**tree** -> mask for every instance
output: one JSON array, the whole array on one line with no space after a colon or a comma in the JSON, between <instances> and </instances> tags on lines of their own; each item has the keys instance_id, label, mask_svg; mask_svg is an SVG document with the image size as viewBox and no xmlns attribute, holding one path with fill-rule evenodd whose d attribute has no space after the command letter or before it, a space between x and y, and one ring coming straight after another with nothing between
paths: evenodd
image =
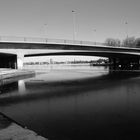
<instances>
[{"instance_id":1,"label":"tree","mask_svg":"<svg viewBox=\"0 0 140 140\"><path fill-rule=\"evenodd\" d=\"M121 41L118 39L108 38L107 40L106 38L105 45L110 46L116 46L117 47L121 45Z\"/></svg>"},{"instance_id":2,"label":"tree","mask_svg":"<svg viewBox=\"0 0 140 140\"><path fill-rule=\"evenodd\" d=\"M136 47L140 47L140 38L136 38L138 39L135 39L135 45Z\"/></svg>"},{"instance_id":3,"label":"tree","mask_svg":"<svg viewBox=\"0 0 140 140\"><path fill-rule=\"evenodd\" d=\"M116 46L120 47L121 45L121 41L119 39L115 39L116 45Z\"/></svg>"},{"instance_id":4,"label":"tree","mask_svg":"<svg viewBox=\"0 0 140 140\"><path fill-rule=\"evenodd\" d=\"M122 46L127 47L135 47L136 46L135 42L136 44L135 39L135 37L127 37L127 38L123 40Z\"/></svg>"}]
</instances>

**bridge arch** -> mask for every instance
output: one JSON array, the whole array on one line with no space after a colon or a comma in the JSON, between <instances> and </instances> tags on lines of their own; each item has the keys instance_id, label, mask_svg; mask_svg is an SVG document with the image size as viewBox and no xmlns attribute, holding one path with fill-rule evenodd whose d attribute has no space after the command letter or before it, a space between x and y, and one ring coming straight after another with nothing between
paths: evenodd
<instances>
[{"instance_id":1,"label":"bridge arch","mask_svg":"<svg viewBox=\"0 0 140 140\"><path fill-rule=\"evenodd\" d=\"M59 55L63 56L68 55L66 56L70 55L83 56L92 56L105 57L109 58L109 61L110 63L113 67L113 69L119 69L117 68L121 66L121 69L134 69L132 68L139 69L140 67L140 54L138 53L119 52L111 51L64 51L60 52L61 51L57 52L42 53L30 54L25 54L25 57L29 57L42 56L61 56Z\"/></svg>"},{"instance_id":2,"label":"bridge arch","mask_svg":"<svg viewBox=\"0 0 140 140\"><path fill-rule=\"evenodd\" d=\"M54 56L65 55L76 55L80 56L78 55L85 56L96 56L101 57L116 58L140 58L140 53L127 53L123 52L107 51L61 51L57 52L46 52L42 53L44 52L38 53L34 53L26 54L23 56L28 57L43 56L51 56L56 55Z\"/></svg>"}]
</instances>

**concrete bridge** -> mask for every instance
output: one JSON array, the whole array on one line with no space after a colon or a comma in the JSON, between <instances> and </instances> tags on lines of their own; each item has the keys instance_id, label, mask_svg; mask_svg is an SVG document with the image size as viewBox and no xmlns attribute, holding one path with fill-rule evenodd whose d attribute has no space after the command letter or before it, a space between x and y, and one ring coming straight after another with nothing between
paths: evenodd
<instances>
[{"instance_id":1,"label":"concrete bridge","mask_svg":"<svg viewBox=\"0 0 140 140\"><path fill-rule=\"evenodd\" d=\"M54 39L40 38L10 37L0 37L0 67L6 67L22 69L23 65L23 61L24 57L43 56L48 55L78 55L91 56L95 56L108 57L110 61L114 66L115 67L118 65L122 65L123 67L126 65L138 65L139 67L140 59L140 49L138 48L129 48L121 47L105 46L105 44L101 43L94 42L69 40Z\"/></svg>"}]
</instances>

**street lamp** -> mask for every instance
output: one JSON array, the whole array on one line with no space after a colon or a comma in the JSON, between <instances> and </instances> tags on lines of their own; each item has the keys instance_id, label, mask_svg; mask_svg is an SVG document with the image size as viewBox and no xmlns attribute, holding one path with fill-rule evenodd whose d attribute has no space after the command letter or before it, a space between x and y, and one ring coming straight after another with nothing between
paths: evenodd
<instances>
[{"instance_id":1,"label":"street lamp","mask_svg":"<svg viewBox=\"0 0 140 140\"><path fill-rule=\"evenodd\" d=\"M45 22L44 27L44 35L46 38L47 31L46 33L47 28L47 24Z\"/></svg>"},{"instance_id":2,"label":"street lamp","mask_svg":"<svg viewBox=\"0 0 140 140\"><path fill-rule=\"evenodd\" d=\"M94 34L95 40L94 38L95 42L95 46L96 44L96 29L93 29L94 33Z\"/></svg>"},{"instance_id":3,"label":"street lamp","mask_svg":"<svg viewBox=\"0 0 140 140\"><path fill-rule=\"evenodd\" d=\"M73 17L73 40L75 40L76 32L75 30L76 26L76 13L73 9L72 11Z\"/></svg>"},{"instance_id":4,"label":"street lamp","mask_svg":"<svg viewBox=\"0 0 140 140\"><path fill-rule=\"evenodd\" d=\"M127 21L125 22L126 28L126 38L128 38L128 22Z\"/></svg>"}]
</instances>

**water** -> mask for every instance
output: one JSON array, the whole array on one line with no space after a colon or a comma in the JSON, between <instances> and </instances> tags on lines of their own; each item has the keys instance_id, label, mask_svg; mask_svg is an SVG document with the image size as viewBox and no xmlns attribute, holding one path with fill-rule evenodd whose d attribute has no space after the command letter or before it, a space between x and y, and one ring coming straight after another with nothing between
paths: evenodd
<instances>
[{"instance_id":1,"label":"water","mask_svg":"<svg viewBox=\"0 0 140 140\"><path fill-rule=\"evenodd\" d=\"M137 136L139 137L140 121L140 72L109 72L107 68L101 67L79 66L52 66L43 69L39 69L39 67L33 67L38 70L38 74L34 77L19 79L1 81L0 92L1 90L0 101L0 111L4 113L21 124L52 140L56 140L93 139L116 139L131 139Z\"/></svg>"}]
</instances>

